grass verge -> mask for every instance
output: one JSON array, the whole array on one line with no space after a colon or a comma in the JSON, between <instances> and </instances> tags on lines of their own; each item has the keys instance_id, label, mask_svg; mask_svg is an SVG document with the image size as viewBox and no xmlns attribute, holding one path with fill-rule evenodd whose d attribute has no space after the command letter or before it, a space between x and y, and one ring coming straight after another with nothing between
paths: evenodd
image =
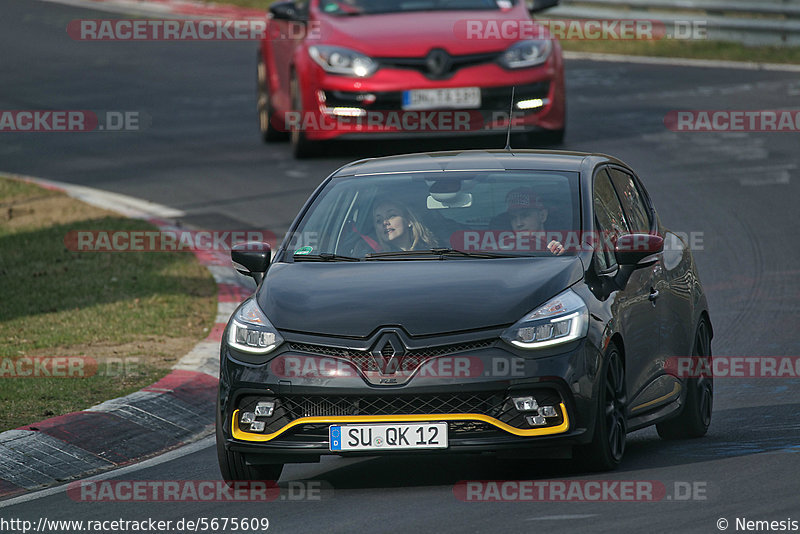
<instances>
[{"instance_id":1,"label":"grass verge","mask_svg":"<svg viewBox=\"0 0 800 534\"><path fill-rule=\"evenodd\" d=\"M800 47L790 47L762 46L750 47L737 43L717 41L688 41L670 40L648 41L607 41L561 41L562 48L569 51L617 54L644 56L717 60L764 63L800 64Z\"/></svg>"},{"instance_id":2,"label":"grass verge","mask_svg":"<svg viewBox=\"0 0 800 534\"><path fill-rule=\"evenodd\" d=\"M154 230L154 226L144 221L127 219L76 200L64 194L19 181L0 177L0 398L0 432L49 417L83 409L103 401L136 391L166 375L173 364L208 333L216 315L216 285L210 275L189 252L74 252L66 249L64 239L70 230Z\"/></svg>"}]
</instances>

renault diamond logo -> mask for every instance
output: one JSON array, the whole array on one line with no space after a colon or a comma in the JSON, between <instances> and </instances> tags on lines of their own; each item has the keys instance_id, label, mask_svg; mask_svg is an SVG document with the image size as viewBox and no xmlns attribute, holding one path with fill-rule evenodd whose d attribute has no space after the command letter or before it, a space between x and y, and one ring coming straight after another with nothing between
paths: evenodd
<instances>
[{"instance_id":1,"label":"renault diamond logo","mask_svg":"<svg viewBox=\"0 0 800 534\"><path fill-rule=\"evenodd\" d=\"M379 337L371 352L373 359L381 374L386 375L393 374L399 369L402 359L405 354L405 347L399 337L396 333L388 333Z\"/></svg>"},{"instance_id":2,"label":"renault diamond logo","mask_svg":"<svg viewBox=\"0 0 800 534\"><path fill-rule=\"evenodd\" d=\"M430 75L434 77L440 77L450 71L452 60L449 54L445 50L439 49L433 49L428 55L426 59L426 66Z\"/></svg>"}]
</instances>

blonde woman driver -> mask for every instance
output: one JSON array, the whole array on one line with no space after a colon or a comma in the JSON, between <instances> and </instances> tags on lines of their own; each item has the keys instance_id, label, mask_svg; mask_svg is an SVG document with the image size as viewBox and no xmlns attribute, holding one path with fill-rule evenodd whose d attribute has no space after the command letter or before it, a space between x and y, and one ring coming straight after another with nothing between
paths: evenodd
<instances>
[{"instance_id":1,"label":"blonde woman driver","mask_svg":"<svg viewBox=\"0 0 800 534\"><path fill-rule=\"evenodd\" d=\"M438 247L438 241L430 229L426 227L415 213L402 203L387 198L377 199L373 209L373 218L375 231L381 251L421 250Z\"/></svg>"}]
</instances>

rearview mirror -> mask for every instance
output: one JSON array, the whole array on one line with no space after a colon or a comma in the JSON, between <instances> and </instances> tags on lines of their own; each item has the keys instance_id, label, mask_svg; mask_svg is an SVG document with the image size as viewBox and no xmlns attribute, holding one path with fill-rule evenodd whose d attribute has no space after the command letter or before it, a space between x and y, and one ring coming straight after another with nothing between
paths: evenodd
<instances>
[{"instance_id":1,"label":"rearview mirror","mask_svg":"<svg viewBox=\"0 0 800 534\"><path fill-rule=\"evenodd\" d=\"M271 248L268 243L258 242L248 242L234 245L231 249L231 258L235 269L241 274L252 277L259 286L269 266L271 259Z\"/></svg>"},{"instance_id":2,"label":"rearview mirror","mask_svg":"<svg viewBox=\"0 0 800 534\"><path fill-rule=\"evenodd\" d=\"M274 3L269 7L269 11L275 19L282 20L299 20L298 12L293 1L286 1L282 2L278 2Z\"/></svg>"},{"instance_id":3,"label":"rearview mirror","mask_svg":"<svg viewBox=\"0 0 800 534\"><path fill-rule=\"evenodd\" d=\"M534 13L542 11L557 6L560 0L528 0L528 9L530 13Z\"/></svg>"}]
</instances>

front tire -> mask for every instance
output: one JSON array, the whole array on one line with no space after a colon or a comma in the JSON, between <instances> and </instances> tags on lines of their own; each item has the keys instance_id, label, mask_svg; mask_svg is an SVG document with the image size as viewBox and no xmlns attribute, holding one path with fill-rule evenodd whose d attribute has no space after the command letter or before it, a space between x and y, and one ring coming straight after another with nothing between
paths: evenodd
<instances>
[{"instance_id":1,"label":"front tire","mask_svg":"<svg viewBox=\"0 0 800 534\"><path fill-rule=\"evenodd\" d=\"M259 120L259 126L262 140L266 143L286 140L288 136L286 132L276 129L271 122L274 112L271 103L267 70L260 51L257 56L257 108Z\"/></svg>"},{"instance_id":2,"label":"front tire","mask_svg":"<svg viewBox=\"0 0 800 534\"><path fill-rule=\"evenodd\" d=\"M601 390L598 395L598 401L593 439L589 444L582 446L577 449L581 461L586 468L592 471L606 471L614 469L621 463L626 445L627 424L625 411L627 406L627 396L625 380L625 370L619 350L612 343L606 356L605 361Z\"/></svg>"},{"instance_id":3,"label":"front tire","mask_svg":"<svg viewBox=\"0 0 800 534\"><path fill-rule=\"evenodd\" d=\"M306 135L301 126L293 123L290 133L290 140L293 154L296 159L303 159L310 158L316 155L318 151L318 143L308 140ZM292 109L300 114L301 120L299 121L301 125L305 123L302 119L304 111L303 111L301 91L298 79L294 73L291 79L290 85Z\"/></svg>"},{"instance_id":4,"label":"front tire","mask_svg":"<svg viewBox=\"0 0 800 534\"><path fill-rule=\"evenodd\" d=\"M241 453L226 450L224 446L224 437L219 415L217 415L216 434L216 444L219 467L222 477L228 485L232 485L235 481L273 481L277 482L283 470L283 464L251 465L246 462L244 457Z\"/></svg>"},{"instance_id":5,"label":"front tire","mask_svg":"<svg viewBox=\"0 0 800 534\"><path fill-rule=\"evenodd\" d=\"M713 376L701 376L689 378L686 384L688 390L684 406L679 415L656 425L657 432L662 439L669 440L695 438L701 437L706 434L711 421L713 406ZM711 360L711 339L709 327L705 319L701 319L696 332L693 350L693 358ZM710 360L707 365L697 366L702 369L711 369Z\"/></svg>"}]
</instances>

